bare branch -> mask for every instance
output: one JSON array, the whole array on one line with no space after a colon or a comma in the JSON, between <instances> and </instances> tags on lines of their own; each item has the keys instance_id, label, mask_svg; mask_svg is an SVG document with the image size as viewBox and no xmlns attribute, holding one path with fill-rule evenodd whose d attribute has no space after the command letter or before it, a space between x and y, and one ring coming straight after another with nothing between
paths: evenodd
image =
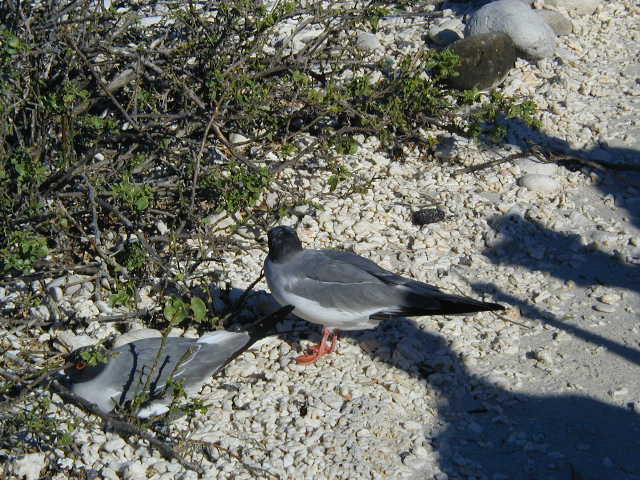
<instances>
[{"instance_id":1,"label":"bare branch","mask_svg":"<svg viewBox=\"0 0 640 480\"><path fill-rule=\"evenodd\" d=\"M123 439L127 440L129 436L134 435L148 442L151 447L159 451L165 459L170 460L174 459L186 468L202 474L204 470L198 465L189 461L179 453L169 444L160 440L149 432L114 416L103 412L95 405L81 397L76 395L57 381L53 381L50 385L50 390L58 395L66 402L74 405L89 413L98 417L103 421L105 427L118 433Z\"/></svg>"}]
</instances>

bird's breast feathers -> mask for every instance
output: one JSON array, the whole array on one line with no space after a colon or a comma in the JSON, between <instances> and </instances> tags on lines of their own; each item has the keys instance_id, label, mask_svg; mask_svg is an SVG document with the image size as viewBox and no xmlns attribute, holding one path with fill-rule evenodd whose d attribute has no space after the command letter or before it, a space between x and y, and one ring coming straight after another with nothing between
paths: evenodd
<instances>
[{"instance_id":1,"label":"bird's breast feathers","mask_svg":"<svg viewBox=\"0 0 640 480\"><path fill-rule=\"evenodd\" d=\"M344 330L351 330L373 328L379 323L369 319L370 315L376 314L379 309L353 311L346 309L324 306L318 301L293 293L295 282L270 282L267 276L267 282L273 296L281 306L291 305L295 307L293 313L299 317L312 323L320 324L329 328L336 328Z\"/></svg>"}]
</instances>

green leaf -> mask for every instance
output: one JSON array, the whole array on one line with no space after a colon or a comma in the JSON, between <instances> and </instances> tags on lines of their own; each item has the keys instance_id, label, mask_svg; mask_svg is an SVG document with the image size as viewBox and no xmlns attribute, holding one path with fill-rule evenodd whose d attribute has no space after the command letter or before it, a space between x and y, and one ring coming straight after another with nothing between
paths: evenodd
<instances>
[{"instance_id":1,"label":"green leaf","mask_svg":"<svg viewBox=\"0 0 640 480\"><path fill-rule=\"evenodd\" d=\"M207 309L206 305L203 300L197 297L193 297L191 300L191 307L193 314L194 320L199 323L206 319Z\"/></svg>"},{"instance_id":2,"label":"green leaf","mask_svg":"<svg viewBox=\"0 0 640 480\"><path fill-rule=\"evenodd\" d=\"M334 174L330 176L328 180L328 183L330 187L330 192L332 192L336 190L339 180L339 176Z\"/></svg>"},{"instance_id":3,"label":"green leaf","mask_svg":"<svg viewBox=\"0 0 640 480\"><path fill-rule=\"evenodd\" d=\"M165 319L171 323L179 323L184 320L187 315L187 307L184 301L176 297L171 297L167 302L164 307L163 312Z\"/></svg>"},{"instance_id":4,"label":"green leaf","mask_svg":"<svg viewBox=\"0 0 640 480\"><path fill-rule=\"evenodd\" d=\"M135 206L138 211L142 211L146 209L149 205L149 201L148 197L144 196L143 197L139 197L135 202Z\"/></svg>"}]
</instances>

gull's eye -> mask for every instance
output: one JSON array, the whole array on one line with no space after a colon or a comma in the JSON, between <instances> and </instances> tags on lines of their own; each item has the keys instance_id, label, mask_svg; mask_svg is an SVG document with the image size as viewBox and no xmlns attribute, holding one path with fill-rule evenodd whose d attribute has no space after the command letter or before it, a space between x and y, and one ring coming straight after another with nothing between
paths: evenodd
<instances>
[{"instance_id":1,"label":"gull's eye","mask_svg":"<svg viewBox=\"0 0 640 480\"><path fill-rule=\"evenodd\" d=\"M74 365L74 368L77 370L84 370L82 369L86 368L86 364L84 364L78 363Z\"/></svg>"}]
</instances>

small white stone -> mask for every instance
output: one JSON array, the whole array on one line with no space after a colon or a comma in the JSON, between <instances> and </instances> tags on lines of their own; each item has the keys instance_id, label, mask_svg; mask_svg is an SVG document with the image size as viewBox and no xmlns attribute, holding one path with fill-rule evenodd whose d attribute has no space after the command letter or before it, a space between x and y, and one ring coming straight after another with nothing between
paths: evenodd
<instances>
[{"instance_id":1,"label":"small white stone","mask_svg":"<svg viewBox=\"0 0 640 480\"><path fill-rule=\"evenodd\" d=\"M275 207L277 203L279 198L277 193L275 192L268 192L264 197L264 201L267 207L271 209Z\"/></svg>"},{"instance_id":2,"label":"small white stone","mask_svg":"<svg viewBox=\"0 0 640 480\"><path fill-rule=\"evenodd\" d=\"M93 301L86 298L81 298L73 304L77 315L80 318L88 318L96 316L100 313L98 309L95 305Z\"/></svg>"},{"instance_id":3,"label":"small white stone","mask_svg":"<svg viewBox=\"0 0 640 480\"><path fill-rule=\"evenodd\" d=\"M41 293L42 289L42 284L39 282L41 281L35 281L31 282L31 289L33 292L37 294Z\"/></svg>"},{"instance_id":4,"label":"small white stone","mask_svg":"<svg viewBox=\"0 0 640 480\"><path fill-rule=\"evenodd\" d=\"M108 480L120 480L120 478L117 473L116 470L110 467L105 467L101 469L101 475L103 479Z\"/></svg>"},{"instance_id":5,"label":"small white stone","mask_svg":"<svg viewBox=\"0 0 640 480\"><path fill-rule=\"evenodd\" d=\"M304 217L304 216L309 214L312 210L311 206L307 204L300 204L302 205L298 205L293 208L293 213L300 217Z\"/></svg>"},{"instance_id":6,"label":"small white stone","mask_svg":"<svg viewBox=\"0 0 640 480\"><path fill-rule=\"evenodd\" d=\"M376 225L366 220L362 220L354 224L352 228L355 234L359 237L364 237L368 235L377 230Z\"/></svg>"},{"instance_id":7,"label":"small white stone","mask_svg":"<svg viewBox=\"0 0 640 480\"><path fill-rule=\"evenodd\" d=\"M621 298L620 295L616 294L605 294L597 299L601 302L605 304L612 305L616 305L620 302Z\"/></svg>"},{"instance_id":8,"label":"small white stone","mask_svg":"<svg viewBox=\"0 0 640 480\"><path fill-rule=\"evenodd\" d=\"M227 375L231 376L248 377L257 372L256 366L256 362L245 359L237 360L231 363L226 369Z\"/></svg>"},{"instance_id":9,"label":"small white stone","mask_svg":"<svg viewBox=\"0 0 640 480\"><path fill-rule=\"evenodd\" d=\"M30 316L35 320L44 321L48 321L50 317L50 313L48 308L44 305L38 305L40 306L30 308Z\"/></svg>"},{"instance_id":10,"label":"small white stone","mask_svg":"<svg viewBox=\"0 0 640 480\"><path fill-rule=\"evenodd\" d=\"M108 441L103 444L102 449L108 453L112 453L123 449L126 443L123 439L119 437L115 437Z\"/></svg>"},{"instance_id":11,"label":"small white stone","mask_svg":"<svg viewBox=\"0 0 640 480\"><path fill-rule=\"evenodd\" d=\"M550 365L553 364L553 357L551 353L547 350L543 349L541 349L535 352L534 353L534 358L540 362L543 363Z\"/></svg>"},{"instance_id":12,"label":"small white stone","mask_svg":"<svg viewBox=\"0 0 640 480\"><path fill-rule=\"evenodd\" d=\"M123 480L147 480L147 467L138 461L133 461L127 463L121 471Z\"/></svg>"},{"instance_id":13,"label":"small white stone","mask_svg":"<svg viewBox=\"0 0 640 480\"><path fill-rule=\"evenodd\" d=\"M358 32L357 39L357 43L358 47L367 50L381 50L383 47L376 35L372 33L362 31Z\"/></svg>"},{"instance_id":14,"label":"small white stone","mask_svg":"<svg viewBox=\"0 0 640 480\"><path fill-rule=\"evenodd\" d=\"M289 454L286 454L283 458L283 464L284 468L288 468L292 466L294 462L294 458L293 455Z\"/></svg>"},{"instance_id":15,"label":"small white stone","mask_svg":"<svg viewBox=\"0 0 640 480\"><path fill-rule=\"evenodd\" d=\"M113 348L116 348L128 343L138 340L148 338L161 337L162 333L158 330L147 328L140 328L125 333L119 336L115 339L113 344Z\"/></svg>"},{"instance_id":16,"label":"small white stone","mask_svg":"<svg viewBox=\"0 0 640 480\"><path fill-rule=\"evenodd\" d=\"M462 38L462 33L464 27L458 19L447 19L445 21L435 25L430 28L428 34L429 38L436 44L442 46L446 46Z\"/></svg>"},{"instance_id":17,"label":"small white stone","mask_svg":"<svg viewBox=\"0 0 640 480\"><path fill-rule=\"evenodd\" d=\"M553 193L559 191L561 187L560 183L550 176L541 174L528 174L519 179L518 183L529 190L544 193Z\"/></svg>"},{"instance_id":18,"label":"small white stone","mask_svg":"<svg viewBox=\"0 0 640 480\"><path fill-rule=\"evenodd\" d=\"M545 4L558 7L562 7L568 10L573 10L580 14L587 15L591 15L596 9L600 4L603 0L545 0Z\"/></svg>"},{"instance_id":19,"label":"small white stone","mask_svg":"<svg viewBox=\"0 0 640 480\"><path fill-rule=\"evenodd\" d=\"M15 476L13 478L28 480L38 480L40 477L40 472L44 467L45 461L45 457L44 453L31 453L12 460L9 466L9 472Z\"/></svg>"},{"instance_id":20,"label":"small white stone","mask_svg":"<svg viewBox=\"0 0 640 480\"><path fill-rule=\"evenodd\" d=\"M593 308L597 311L605 313L613 313L617 310L614 306L605 304L596 304Z\"/></svg>"},{"instance_id":21,"label":"small white stone","mask_svg":"<svg viewBox=\"0 0 640 480\"><path fill-rule=\"evenodd\" d=\"M229 217L226 212L221 212L219 213L210 215L206 217L203 221L204 224L214 227L214 231L221 230L228 228L236 223L233 218Z\"/></svg>"},{"instance_id":22,"label":"small white stone","mask_svg":"<svg viewBox=\"0 0 640 480\"><path fill-rule=\"evenodd\" d=\"M56 286L57 287L49 287L47 288L48 292L51 297L55 302L59 302L62 301L63 297L63 293L61 288Z\"/></svg>"},{"instance_id":23,"label":"small white stone","mask_svg":"<svg viewBox=\"0 0 640 480\"><path fill-rule=\"evenodd\" d=\"M245 146L242 144L244 144L250 140L248 138L241 134L236 133L232 133L229 135L229 139L230 143L234 144L239 144L239 146Z\"/></svg>"},{"instance_id":24,"label":"small white stone","mask_svg":"<svg viewBox=\"0 0 640 480\"><path fill-rule=\"evenodd\" d=\"M96 300L95 303L96 306L100 311L101 312L105 314L109 314L113 313L113 310L110 305L106 302L102 300Z\"/></svg>"},{"instance_id":25,"label":"small white stone","mask_svg":"<svg viewBox=\"0 0 640 480\"><path fill-rule=\"evenodd\" d=\"M141 18L138 21L141 26L144 27L148 27L156 24L161 22L163 17L161 16L151 16L147 17Z\"/></svg>"},{"instance_id":26,"label":"small white stone","mask_svg":"<svg viewBox=\"0 0 640 480\"><path fill-rule=\"evenodd\" d=\"M64 289L64 293L67 297L71 297L77 293L79 292L82 287L82 284L78 283L74 283L74 285L69 286Z\"/></svg>"},{"instance_id":27,"label":"small white stone","mask_svg":"<svg viewBox=\"0 0 640 480\"><path fill-rule=\"evenodd\" d=\"M156 228L160 234L161 235L165 235L169 230L169 229L165 222L161 221L158 221L156 224Z\"/></svg>"},{"instance_id":28,"label":"small white stone","mask_svg":"<svg viewBox=\"0 0 640 480\"><path fill-rule=\"evenodd\" d=\"M74 350L83 347L93 345L96 341L92 338L86 335L76 335L70 331L62 331L57 334L57 339L61 342L67 345Z\"/></svg>"},{"instance_id":29,"label":"small white stone","mask_svg":"<svg viewBox=\"0 0 640 480\"><path fill-rule=\"evenodd\" d=\"M609 232L597 230L592 232L591 237L594 241L604 245L613 245L617 243L619 238L617 234Z\"/></svg>"},{"instance_id":30,"label":"small white stone","mask_svg":"<svg viewBox=\"0 0 640 480\"><path fill-rule=\"evenodd\" d=\"M540 174L550 176L554 175L558 170L557 164L550 162L542 162L537 160L536 157L526 157L518 160L516 163L524 173L529 174Z\"/></svg>"},{"instance_id":31,"label":"small white stone","mask_svg":"<svg viewBox=\"0 0 640 480\"><path fill-rule=\"evenodd\" d=\"M67 282L67 277L59 277L55 279L48 283L47 288L47 289L64 286L63 285Z\"/></svg>"},{"instance_id":32,"label":"small white stone","mask_svg":"<svg viewBox=\"0 0 640 480\"><path fill-rule=\"evenodd\" d=\"M415 455L407 455L403 460L403 464L408 467L414 470L418 470L422 468L427 463L426 459L419 457Z\"/></svg>"},{"instance_id":33,"label":"small white stone","mask_svg":"<svg viewBox=\"0 0 640 480\"><path fill-rule=\"evenodd\" d=\"M621 397L628 395L629 391L626 387L623 387L609 392L609 395L614 398Z\"/></svg>"}]
</instances>

